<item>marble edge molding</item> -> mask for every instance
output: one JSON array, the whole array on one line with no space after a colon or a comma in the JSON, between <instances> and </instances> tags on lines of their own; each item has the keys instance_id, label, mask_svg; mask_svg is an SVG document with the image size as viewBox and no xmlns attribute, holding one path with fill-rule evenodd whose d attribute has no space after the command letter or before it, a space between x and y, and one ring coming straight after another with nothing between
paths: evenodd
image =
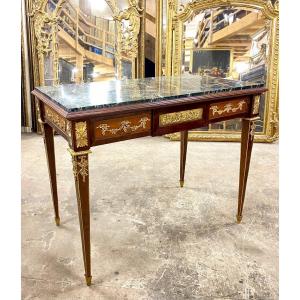
<instances>
[{"instance_id":1,"label":"marble edge molding","mask_svg":"<svg viewBox=\"0 0 300 300\"><path fill-rule=\"evenodd\" d=\"M141 103L145 103L158 102L164 100L169 100L176 99L184 97L190 97L203 96L211 94L215 94L224 92L239 91L256 88L261 88L265 86L265 83L261 82L244 82L245 85L235 86L222 86L222 83L220 83L220 88L214 86L211 90L202 90L200 85L197 92L197 88L193 87L193 90L189 93L186 88L182 91L178 91L178 93L174 95L164 95L163 91L160 93L152 94L152 97L146 94L147 92L147 84L144 88L145 95L143 99L143 91L141 90L139 91L141 94L140 98L126 100L119 102L113 101L110 103L101 103L97 104L86 103L81 106L77 102L76 107L71 107L61 102L64 100L58 101L62 97L50 95L55 89L59 90L63 85L55 87L51 86L47 87L36 87L39 93L41 93L45 96L51 101L56 104L68 113L84 111L111 107L127 105ZM144 83L147 82L154 82L158 81L156 77L152 78L144 79L140 82ZM137 84L139 83L139 80L129 80L129 82ZM82 85L87 85L87 91L89 86L86 82ZM46 90L48 88L53 90L48 92ZM68 84L67 86L72 86L72 84ZM126 83L125 79L122 83ZM233 80L229 80L230 82L234 82ZM125 94L124 98L127 96ZM224 80L223 78L220 79Z\"/></svg>"},{"instance_id":2,"label":"marble edge molding","mask_svg":"<svg viewBox=\"0 0 300 300\"><path fill-rule=\"evenodd\" d=\"M105 108L119 106L123 106L133 104L149 102L148 103L154 102L158 102L164 100L169 100L181 98L186 97L190 97L203 96L211 94L215 94L223 92L229 92L234 91L245 90L253 88L261 88L265 86L263 85L259 85L257 86L238 88L224 89L216 91L207 92L193 93L188 93L177 95L153 98L150 98L134 100L126 101L118 103L108 103L104 104L92 105L81 107L69 108L65 106L58 101L56 100L44 93L39 90L39 92L40 92L44 95L50 100L67 112L69 113L76 112L85 111L89 110Z\"/></svg>"}]
</instances>

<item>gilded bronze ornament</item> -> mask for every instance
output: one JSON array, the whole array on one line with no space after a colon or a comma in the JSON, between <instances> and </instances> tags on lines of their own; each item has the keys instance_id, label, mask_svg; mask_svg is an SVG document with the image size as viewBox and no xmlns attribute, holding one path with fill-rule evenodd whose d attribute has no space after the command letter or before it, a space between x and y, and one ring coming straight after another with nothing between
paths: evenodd
<instances>
[{"instance_id":1,"label":"gilded bronze ornament","mask_svg":"<svg viewBox=\"0 0 300 300\"><path fill-rule=\"evenodd\" d=\"M65 119L57 113L52 109L47 106L44 107L45 113L45 117L60 129L64 132L66 132L66 119Z\"/></svg>"},{"instance_id":2,"label":"gilded bronze ornament","mask_svg":"<svg viewBox=\"0 0 300 300\"><path fill-rule=\"evenodd\" d=\"M110 128L110 126L109 125L104 123L97 126L101 131L101 133L104 137L107 131L108 132L114 135L118 133L123 131L125 133L129 132L133 132L141 128L146 128L146 125L148 121L150 121L151 120L147 117L142 117L144 118L141 118L137 125L132 125L130 121L126 120L122 121L119 127L117 128Z\"/></svg>"},{"instance_id":3,"label":"gilded bronze ornament","mask_svg":"<svg viewBox=\"0 0 300 300\"><path fill-rule=\"evenodd\" d=\"M85 180L89 173L88 172L88 160L87 156L92 152L89 150L76 152L71 149L68 149L72 157L73 169L73 173L76 180L78 180L78 178L79 174L82 178L83 182L85 182Z\"/></svg>"},{"instance_id":4,"label":"gilded bronze ornament","mask_svg":"<svg viewBox=\"0 0 300 300\"><path fill-rule=\"evenodd\" d=\"M232 103L229 103L225 105L223 109L219 109L218 105L211 106L210 109L212 111L213 117L216 113L219 116L221 116L223 113L236 112L239 110L242 111L244 103L245 104L247 103L244 101L240 101L236 107L234 107Z\"/></svg>"},{"instance_id":5,"label":"gilded bronze ornament","mask_svg":"<svg viewBox=\"0 0 300 300\"><path fill-rule=\"evenodd\" d=\"M176 112L174 112L165 114L161 114L159 117L159 126L161 127L173 124L175 124L193 121L200 120L202 119L203 112L203 108L199 108L195 109Z\"/></svg>"},{"instance_id":6,"label":"gilded bronze ornament","mask_svg":"<svg viewBox=\"0 0 300 300\"><path fill-rule=\"evenodd\" d=\"M260 100L260 96L256 96L255 95L254 100L252 111L252 114L258 114L259 112Z\"/></svg>"},{"instance_id":7,"label":"gilded bronze ornament","mask_svg":"<svg viewBox=\"0 0 300 300\"><path fill-rule=\"evenodd\" d=\"M75 129L76 145L78 148L88 146L87 126L87 123L85 122L76 122L75 125Z\"/></svg>"}]
</instances>

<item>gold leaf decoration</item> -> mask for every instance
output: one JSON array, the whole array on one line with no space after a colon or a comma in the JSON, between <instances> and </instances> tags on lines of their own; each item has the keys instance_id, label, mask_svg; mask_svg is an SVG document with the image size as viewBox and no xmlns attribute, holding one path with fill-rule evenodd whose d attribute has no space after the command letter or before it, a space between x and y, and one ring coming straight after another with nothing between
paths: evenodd
<instances>
[{"instance_id":1,"label":"gold leaf decoration","mask_svg":"<svg viewBox=\"0 0 300 300\"><path fill-rule=\"evenodd\" d=\"M160 115L159 118L159 126L161 127L166 126L172 124L184 123L185 122L194 121L202 119L203 110L202 108L198 108L196 109L188 110L170 113Z\"/></svg>"},{"instance_id":2,"label":"gold leaf decoration","mask_svg":"<svg viewBox=\"0 0 300 300\"><path fill-rule=\"evenodd\" d=\"M64 132L66 132L66 120L56 112L52 109L47 106L45 106L45 117L60 129Z\"/></svg>"},{"instance_id":3,"label":"gold leaf decoration","mask_svg":"<svg viewBox=\"0 0 300 300\"><path fill-rule=\"evenodd\" d=\"M117 128L109 128L111 127L107 124L100 124L97 128L101 129L102 136L103 135L105 135L107 131L108 132L115 135L116 134L120 132L128 133L129 132L133 132L141 128L146 128L146 125L148 121L150 121L151 120L147 117L142 117L137 125L132 125L130 121L126 120L122 121L119 127Z\"/></svg>"},{"instance_id":4,"label":"gold leaf decoration","mask_svg":"<svg viewBox=\"0 0 300 300\"><path fill-rule=\"evenodd\" d=\"M260 96L258 95L256 96L255 96L252 110L252 114L258 114L259 110L260 102Z\"/></svg>"},{"instance_id":5,"label":"gold leaf decoration","mask_svg":"<svg viewBox=\"0 0 300 300\"><path fill-rule=\"evenodd\" d=\"M76 141L76 145L79 149L79 147L83 147L88 146L87 126L86 122L78 122L76 123L75 124L75 131Z\"/></svg>"}]
</instances>

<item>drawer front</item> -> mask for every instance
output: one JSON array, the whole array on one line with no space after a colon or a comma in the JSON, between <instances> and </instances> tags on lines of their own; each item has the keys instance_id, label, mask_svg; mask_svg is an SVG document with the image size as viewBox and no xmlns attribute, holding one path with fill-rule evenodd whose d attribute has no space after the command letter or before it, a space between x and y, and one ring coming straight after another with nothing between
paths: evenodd
<instances>
[{"instance_id":1,"label":"drawer front","mask_svg":"<svg viewBox=\"0 0 300 300\"><path fill-rule=\"evenodd\" d=\"M151 130L151 112L144 112L146 113L141 113L137 115L132 115L109 119L96 121L94 123L94 135L95 141L116 140L128 139L133 138L139 136L144 136L150 134Z\"/></svg>"},{"instance_id":2,"label":"drawer front","mask_svg":"<svg viewBox=\"0 0 300 300\"><path fill-rule=\"evenodd\" d=\"M159 110L154 112L153 125L153 135L158 135L196 128L200 126L204 123L205 111L205 106L194 105L187 105L174 108L170 109Z\"/></svg>"},{"instance_id":3,"label":"drawer front","mask_svg":"<svg viewBox=\"0 0 300 300\"><path fill-rule=\"evenodd\" d=\"M237 115L244 113L247 113L249 109L249 99L247 98L243 98L235 100L230 100L222 102L211 104L210 103L209 112L209 119L212 120L225 117Z\"/></svg>"}]
</instances>

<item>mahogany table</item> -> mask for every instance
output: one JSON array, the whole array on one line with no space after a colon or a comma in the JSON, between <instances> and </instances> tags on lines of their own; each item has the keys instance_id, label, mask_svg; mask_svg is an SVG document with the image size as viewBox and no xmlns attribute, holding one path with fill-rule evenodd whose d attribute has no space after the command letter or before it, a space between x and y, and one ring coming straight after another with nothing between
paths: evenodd
<instances>
[{"instance_id":1,"label":"mahogany table","mask_svg":"<svg viewBox=\"0 0 300 300\"><path fill-rule=\"evenodd\" d=\"M72 158L77 198L86 283L91 285L90 227L88 154L91 153L90 148L94 146L147 136L157 136L181 131L180 172L180 185L183 187L187 147L188 130L202 127L215 122L237 118L242 118L240 169L237 222L241 223L248 174L255 129L255 121L258 119L260 96L266 90L263 83L251 83L197 75L189 75L178 77L163 77L140 79L131 79L91 83L38 87L32 92L36 97L38 116L42 129L48 165L52 197L54 208L56 225L60 225L57 190L53 132L57 132L67 140Z\"/></svg>"}]
</instances>

